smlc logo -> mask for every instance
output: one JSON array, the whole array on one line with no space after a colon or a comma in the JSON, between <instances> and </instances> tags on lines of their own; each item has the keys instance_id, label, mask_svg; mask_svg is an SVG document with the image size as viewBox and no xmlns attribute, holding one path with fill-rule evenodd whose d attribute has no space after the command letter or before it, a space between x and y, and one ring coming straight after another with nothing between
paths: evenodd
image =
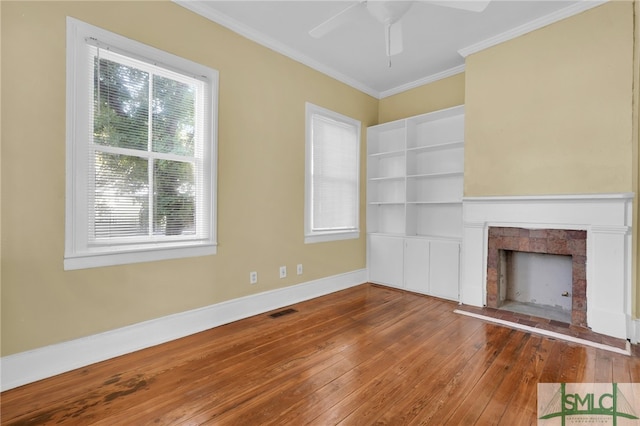
<instances>
[{"instance_id":1,"label":"smlc logo","mask_svg":"<svg viewBox=\"0 0 640 426\"><path fill-rule=\"evenodd\" d=\"M568 424L611 425L640 425L640 385L628 383L539 383L538 388L538 424L547 426L559 424L563 426Z\"/></svg>"}]
</instances>

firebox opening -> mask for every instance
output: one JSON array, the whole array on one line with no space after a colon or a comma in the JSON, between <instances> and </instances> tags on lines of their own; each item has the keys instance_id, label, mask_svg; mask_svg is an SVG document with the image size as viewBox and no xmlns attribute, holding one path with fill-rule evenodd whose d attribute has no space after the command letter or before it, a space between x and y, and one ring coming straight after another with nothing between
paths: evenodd
<instances>
[{"instance_id":1,"label":"firebox opening","mask_svg":"<svg viewBox=\"0 0 640 426\"><path fill-rule=\"evenodd\" d=\"M540 317L571 324L572 302L572 256L507 250L499 250L499 309Z\"/></svg>"}]
</instances>

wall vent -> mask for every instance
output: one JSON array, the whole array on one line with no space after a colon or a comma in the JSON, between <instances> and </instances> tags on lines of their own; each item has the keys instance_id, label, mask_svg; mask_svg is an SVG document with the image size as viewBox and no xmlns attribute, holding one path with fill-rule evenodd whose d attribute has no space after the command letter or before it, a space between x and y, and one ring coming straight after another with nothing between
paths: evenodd
<instances>
[{"instance_id":1,"label":"wall vent","mask_svg":"<svg viewBox=\"0 0 640 426\"><path fill-rule=\"evenodd\" d=\"M276 312L269 315L270 317L275 318L276 318L293 313L299 312L297 310L290 308L280 311Z\"/></svg>"}]
</instances>

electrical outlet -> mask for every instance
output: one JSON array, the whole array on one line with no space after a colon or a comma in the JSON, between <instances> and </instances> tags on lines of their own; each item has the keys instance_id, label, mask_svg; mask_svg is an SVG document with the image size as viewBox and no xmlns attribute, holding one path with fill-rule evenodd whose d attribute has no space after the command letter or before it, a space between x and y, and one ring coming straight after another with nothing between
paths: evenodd
<instances>
[{"instance_id":1,"label":"electrical outlet","mask_svg":"<svg viewBox=\"0 0 640 426\"><path fill-rule=\"evenodd\" d=\"M281 278L285 278L287 275L287 271L286 266L281 266L279 270L279 277Z\"/></svg>"},{"instance_id":2,"label":"electrical outlet","mask_svg":"<svg viewBox=\"0 0 640 426\"><path fill-rule=\"evenodd\" d=\"M250 272L250 284L257 284L258 279L258 275L257 272L253 271L255 272Z\"/></svg>"},{"instance_id":3,"label":"electrical outlet","mask_svg":"<svg viewBox=\"0 0 640 426\"><path fill-rule=\"evenodd\" d=\"M302 264L298 264L297 267L296 272L297 270L297 275L302 275L303 273L303 266Z\"/></svg>"}]
</instances>

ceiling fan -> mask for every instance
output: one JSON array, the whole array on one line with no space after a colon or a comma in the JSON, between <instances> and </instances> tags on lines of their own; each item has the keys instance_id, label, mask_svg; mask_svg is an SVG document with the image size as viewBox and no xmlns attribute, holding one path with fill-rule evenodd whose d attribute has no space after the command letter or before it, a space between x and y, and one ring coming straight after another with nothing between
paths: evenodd
<instances>
[{"instance_id":1,"label":"ceiling fan","mask_svg":"<svg viewBox=\"0 0 640 426\"><path fill-rule=\"evenodd\" d=\"M414 2L393 0L382 1L372 0L362 0L346 8L309 31L310 35L315 38L319 38L339 27L355 20L364 8L378 21L384 25L386 44L386 53L389 58L403 51L401 19L410 8ZM482 12L491 0L417 0L441 6L476 12Z\"/></svg>"}]
</instances>

